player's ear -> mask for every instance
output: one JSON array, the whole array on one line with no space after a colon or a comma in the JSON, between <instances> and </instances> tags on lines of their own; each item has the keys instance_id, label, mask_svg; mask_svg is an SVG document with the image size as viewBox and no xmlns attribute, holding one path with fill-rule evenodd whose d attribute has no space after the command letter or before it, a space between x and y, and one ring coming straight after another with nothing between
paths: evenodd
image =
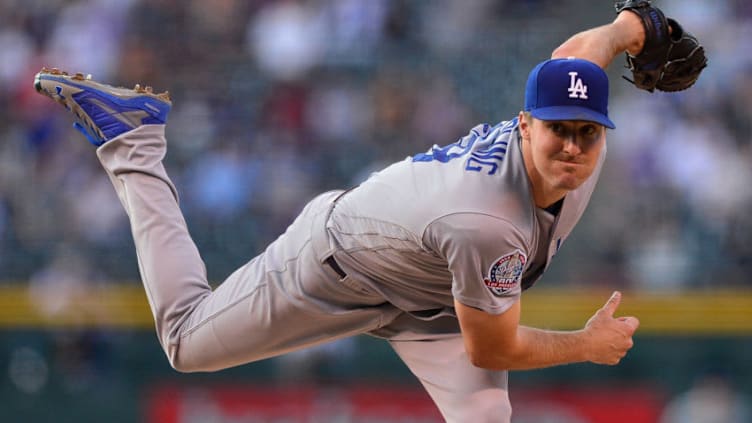
<instances>
[{"instance_id":1,"label":"player's ear","mask_svg":"<svg viewBox=\"0 0 752 423\"><path fill-rule=\"evenodd\" d=\"M520 132L524 140L528 140L530 137L530 122L528 118L525 113L521 111L519 114L518 119Z\"/></svg>"}]
</instances>

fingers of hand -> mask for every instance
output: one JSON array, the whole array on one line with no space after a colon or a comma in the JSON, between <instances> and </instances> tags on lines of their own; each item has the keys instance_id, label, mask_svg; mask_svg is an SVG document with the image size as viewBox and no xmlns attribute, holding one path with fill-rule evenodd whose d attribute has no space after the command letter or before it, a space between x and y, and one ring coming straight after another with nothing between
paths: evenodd
<instances>
[{"instance_id":1,"label":"fingers of hand","mask_svg":"<svg viewBox=\"0 0 752 423\"><path fill-rule=\"evenodd\" d=\"M616 353L618 359L615 364L626 355L626 353L635 345L632 337L639 325L639 321L637 318L630 316L620 317L614 320L620 324L614 328L618 334L617 337L611 345L612 350Z\"/></svg>"},{"instance_id":2,"label":"fingers of hand","mask_svg":"<svg viewBox=\"0 0 752 423\"><path fill-rule=\"evenodd\" d=\"M629 330L629 334L632 335L639 328L640 322L636 317L630 316L627 316L623 317L619 317L618 320L625 323L627 327Z\"/></svg>"},{"instance_id":3,"label":"fingers of hand","mask_svg":"<svg viewBox=\"0 0 752 423\"><path fill-rule=\"evenodd\" d=\"M614 350L615 360L612 364L618 364L621 360L634 345L632 337L631 336L622 340L619 346L613 345Z\"/></svg>"},{"instance_id":4,"label":"fingers of hand","mask_svg":"<svg viewBox=\"0 0 752 423\"><path fill-rule=\"evenodd\" d=\"M599 364L614 365L618 364L626 355L629 350L633 347L634 343L631 336L621 337L614 339L610 342L605 344L599 359L594 361Z\"/></svg>"},{"instance_id":5,"label":"fingers of hand","mask_svg":"<svg viewBox=\"0 0 752 423\"><path fill-rule=\"evenodd\" d=\"M611 316L616 305L618 305L618 299L612 297L613 303L611 299L597 315L587 329L592 334L594 343L592 346L596 357L592 361L599 364L612 365L617 365L634 345L632 337L639 325L639 321L637 318L630 316L619 317L615 318Z\"/></svg>"}]
</instances>

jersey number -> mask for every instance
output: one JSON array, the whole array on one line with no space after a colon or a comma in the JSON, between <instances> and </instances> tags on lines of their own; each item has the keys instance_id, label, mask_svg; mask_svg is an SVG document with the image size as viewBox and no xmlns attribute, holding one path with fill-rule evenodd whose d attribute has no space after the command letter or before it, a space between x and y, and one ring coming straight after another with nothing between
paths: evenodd
<instances>
[{"instance_id":1,"label":"jersey number","mask_svg":"<svg viewBox=\"0 0 752 423\"><path fill-rule=\"evenodd\" d=\"M516 119L493 128L486 124L479 125L472 129L470 133L454 143L443 147L435 145L428 152L414 155L413 162L426 162L437 161L443 163L459 158L468 156L466 161L465 170L473 172L485 172L489 175L495 174L507 151L508 141L492 142L501 135L511 132L516 124ZM484 148L472 149L477 141L488 145Z\"/></svg>"}]
</instances>

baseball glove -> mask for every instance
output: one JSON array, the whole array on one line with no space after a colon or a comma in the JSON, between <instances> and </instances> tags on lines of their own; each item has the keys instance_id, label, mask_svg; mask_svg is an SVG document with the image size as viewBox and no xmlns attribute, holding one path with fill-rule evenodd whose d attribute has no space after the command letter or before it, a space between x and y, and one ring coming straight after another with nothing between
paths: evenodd
<instances>
[{"instance_id":1,"label":"baseball glove","mask_svg":"<svg viewBox=\"0 0 752 423\"><path fill-rule=\"evenodd\" d=\"M678 22L670 18L666 18L661 10L652 6L649 0L629 0L616 2L615 6L617 13L628 10L636 14L641 18L645 31L645 40L643 50L637 55L626 54L626 67L632 72L633 80L623 77L639 88L652 92L656 89L668 92L680 91L691 87L698 79L702 70L707 66L707 60L704 49L695 36L684 30Z\"/></svg>"}]
</instances>

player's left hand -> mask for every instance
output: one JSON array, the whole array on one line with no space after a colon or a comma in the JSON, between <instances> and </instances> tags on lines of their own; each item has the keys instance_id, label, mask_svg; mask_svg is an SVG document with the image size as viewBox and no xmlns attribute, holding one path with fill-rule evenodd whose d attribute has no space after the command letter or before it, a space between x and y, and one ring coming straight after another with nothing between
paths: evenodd
<instances>
[{"instance_id":1,"label":"player's left hand","mask_svg":"<svg viewBox=\"0 0 752 423\"><path fill-rule=\"evenodd\" d=\"M703 46L699 43L698 39L683 28L676 20L666 17L660 9L652 6L649 0L629 0L627 1L618 1L615 6L617 13L628 11L635 14L641 18L645 32L645 38L643 50L635 55L626 53L627 68L632 72L633 80L625 78L639 88L652 92L656 89L669 92L685 90L694 84L707 64L707 60Z\"/></svg>"},{"instance_id":2,"label":"player's left hand","mask_svg":"<svg viewBox=\"0 0 752 423\"><path fill-rule=\"evenodd\" d=\"M639 326L639 320L635 317L613 317L621 301L621 293L616 290L604 306L591 317L586 324L584 330L588 344L586 348L588 355L588 361L598 364L614 365L619 363L633 345L632 337Z\"/></svg>"}]
</instances>

